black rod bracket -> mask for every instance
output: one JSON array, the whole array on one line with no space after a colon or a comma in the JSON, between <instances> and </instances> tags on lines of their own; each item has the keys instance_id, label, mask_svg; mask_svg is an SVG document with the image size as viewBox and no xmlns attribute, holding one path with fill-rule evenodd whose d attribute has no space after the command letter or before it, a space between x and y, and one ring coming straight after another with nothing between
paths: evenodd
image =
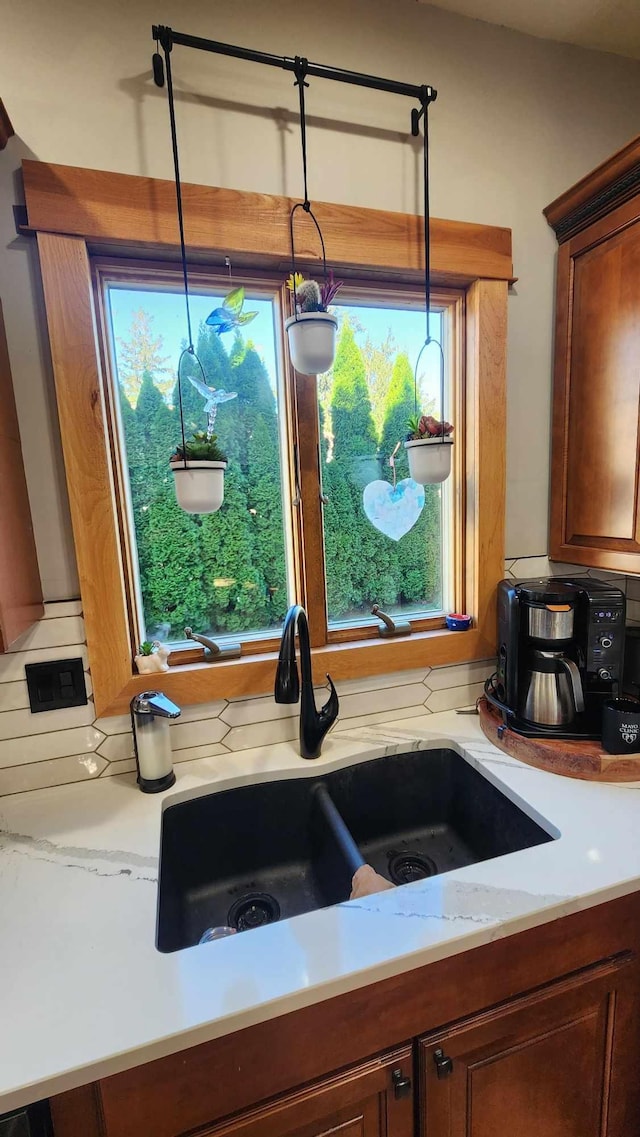
<instances>
[{"instance_id":1,"label":"black rod bracket","mask_svg":"<svg viewBox=\"0 0 640 1137\"><path fill-rule=\"evenodd\" d=\"M168 54L174 45L183 46L271 66L275 66L296 74L299 63L306 64L304 78L311 76L417 99L423 109L437 98L437 92L432 86L412 84L325 65L308 62L304 57L279 56L271 53L253 50L175 31L171 28L163 25L152 25L152 37ZM154 80L158 83L154 67ZM412 134L414 121L412 116Z\"/></svg>"}]
</instances>

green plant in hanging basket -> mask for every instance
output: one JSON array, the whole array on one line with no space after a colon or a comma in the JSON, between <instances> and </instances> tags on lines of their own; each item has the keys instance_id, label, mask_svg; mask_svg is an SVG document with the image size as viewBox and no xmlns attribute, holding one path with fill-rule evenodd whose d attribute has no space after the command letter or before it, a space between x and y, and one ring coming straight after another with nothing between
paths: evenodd
<instances>
[{"instance_id":1,"label":"green plant in hanging basket","mask_svg":"<svg viewBox=\"0 0 640 1137\"><path fill-rule=\"evenodd\" d=\"M408 418L407 423L408 428L407 441L425 441L434 438L447 437L451 435L454 429L453 425L445 421L440 422L431 415L423 415L413 414Z\"/></svg>"},{"instance_id":2,"label":"green plant in hanging basket","mask_svg":"<svg viewBox=\"0 0 640 1137\"><path fill-rule=\"evenodd\" d=\"M189 461L227 462L226 456L217 445L216 434L209 436L204 432L194 432L192 438L186 441L186 454L182 444L178 445L170 460L173 463Z\"/></svg>"},{"instance_id":3,"label":"green plant in hanging basket","mask_svg":"<svg viewBox=\"0 0 640 1137\"><path fill-rule=\"evenodd\" d=\"M301 273L291 273L287 281L287 287L295 296L296 308L299 314L318 312L327 312L330 305L342 286L342 282L334 280L333 272L330 270L322 286L312 279L305 279Z\"/></svg>"},{"instance_id":4,"label":"green plant in hanging basket","mask_svg":"<svg viewBox=\"0 0 640 1137\"><path fill-rule=\"evenodd\" d=\"M451 457L453 441L452 435L453 425L445 421L440 422L432 416L414 414L408 420L409 431L404 446L408 456L410 478L420 485L437 484L446 480L451 472Z\"/></svg>"},{"instance_id":5,"label":"green plant in hanging basket","mask_svg":"<svg viewBox=\"0 0 640 1137\"><path fill-rule=\"evenodd\" d=\"M285 321L291 360L296 370L302 374L311 375L326 372L333 364L335 353L335 339L338 322L336 316L328 311L329 306L341 286L341 282L335 282L332 273L328 274L322 286L313 280L305 280L300 273L291 273L286 284L294 297L295 313Z\"/></svg>"}]
</instances>

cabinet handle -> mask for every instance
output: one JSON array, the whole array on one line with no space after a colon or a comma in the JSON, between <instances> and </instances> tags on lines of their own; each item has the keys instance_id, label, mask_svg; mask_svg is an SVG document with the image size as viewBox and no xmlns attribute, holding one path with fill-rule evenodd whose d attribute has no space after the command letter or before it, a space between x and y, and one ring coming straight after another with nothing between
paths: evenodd
<instances>
[{"instance_id":1,"label":"cabinet handle","mask_svg":"<svg viewBox=\"0 0 640 1137\"><path fill-rule=\"evenodd\" d=\"M438 1079L444 1079L453 1073L453 1060L445 1054L443 1048L439 1048L434 1051L433 1057L436 1069Z\"/></svg>"},{"instance_id":2,"label":"cabinet handle","mask_svg":"<svg viewBox=\"0 0 640 1137\"><path fill-rule=\"evenodd\" d=\"M410 1096L412 1083L410 1078L405 1076L401 1068L397 1068L392 1071L392 1082L394 1090L395 1099L402 1099Z\"/></svg>"}]
</instances>

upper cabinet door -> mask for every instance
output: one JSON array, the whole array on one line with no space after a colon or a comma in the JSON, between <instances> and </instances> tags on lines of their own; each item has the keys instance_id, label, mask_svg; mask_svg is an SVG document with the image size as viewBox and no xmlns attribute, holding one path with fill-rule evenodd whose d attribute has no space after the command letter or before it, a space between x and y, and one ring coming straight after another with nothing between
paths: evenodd
<instances>
[{"instance_id":1,"label":"upper cabinet door","mask_svg":"<svg viewBox=\"0 0 640 1137\"><path fill-rule=\"evenodd\" d=\"M639 457L640 453L640 144L634 144L591 175L566 195L545 212L562 240L558 254L550 522L550 554L554 559L625 572L640 572Z\"/></svg>"},{"instance_id":2,"label":"upper cabinet door","mask_svg":"<svg viewBox=\"0 0 640 1137\"><path fill-rule=\"evenodd\" d=\"M0 651L5 651L43 615L42 593L26 484L4 324L0 304Z\"/></svg>"}]
</instances>

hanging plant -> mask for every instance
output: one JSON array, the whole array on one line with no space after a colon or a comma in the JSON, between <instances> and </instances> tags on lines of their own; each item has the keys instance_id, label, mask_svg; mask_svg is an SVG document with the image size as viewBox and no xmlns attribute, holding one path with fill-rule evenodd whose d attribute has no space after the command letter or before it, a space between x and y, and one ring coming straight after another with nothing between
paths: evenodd
<instances>
[{"instance_id":1,"label":"hanging plant","mask_svg":"<svg viewBox=\"0 0 640 1137\"><path fill-rule=\"evenodd\" d=\"M440 422L430 415L420 415L415 414L408 421L409 432L404 444L408 455L410 477L420 485L435 484L445 481L451 471L452 438L453 426L447 422Z\"/></svg>"},{"instance_id":2,"label":"hanging plant","mask_svg":"<svg viewBox=\"0 0 640 1137\"><path fill-rule=\"evenodd\" d=\"M294 314L285 320L285 329L287 334L290 358L296 370L305 375L315 375L325 372L333 365L336 347L337 318L327 310L341 286L341 282L334 281L332 272L327 275L325 244L320 226L312 210L308 194L307 173L305 90L308 64L306 60L296 57L295 64L296 85L299 91L300 123L304 189L304 200L295 204L290 211L290 234L292 270L287 283L293 295ZM297 210L301 210L311 218L317 231L322 250L323 284L311 279L306 279L296 271L294 234L294 220Z\"/></svg>"},{"instance_id":3,"label":"hanging plant","mask_svg":"<svg viewBox=\"0 0 640 1137\"><path fill-rule=\"evenodd\" d=\"M337 318L327 310L343 283L334 281L333 273L329 272L327 279L321 284L312 279L305 279L300 273L290 274L286 285L293 294L296 313L284 322L288 337L290 357L296 370L303 374L314 375L328 370L332 366L335 356L336 344Z\"/></svg>"},{"instance_id":4,"label":"hanging plant","mask_svg":"<svg viewBox=\"0 0 640 1137\"><path fill-rule=\"evenodd\" d=\"M181 438L181 443L170 457L178 505L187 513L213 513L220 509L224 498L224 475L228 461L217 445L214 427L218 406L222 403L237 397L237 393L213 388L208 385L202 364L194 348L191 317L182 196L170 55L169 51L165 46L165 61L171 137L173 156L177 211L185 305L188 345L180 354L177 371L177 383ZM185 436L181 367L185 356L190 356L198 365L201 377L189 376L190 382L205 400L204 411L207 416L207 432L196 432L188 442ZM205 322L214 328L218 335L249 323L257 316L257 312L243 312L245 296L244 288L236 287L226 295L221 306L213 310ZM227 256L226 262L231 278L231 262ZM146 658L146 653L142 653L136 660ZM151 652L149 659L155 658Z\"/></svg>"},{"instance_id":5,"label":"hanging plant","mask_svg":"<svg viewBox=\"0 0 640 1137\"><path fill-rule=\"evenodd\" d=\"M178 446L169 460L173 474L178 505L187 513L213 513L220 509L224 499L224 474L227 467L227 459L218 446L215 434L210 435L204 432L195 432L191 439Z\"/></svg>"},{"instance_id":6,"label":"hanging plant","mask_svg":"<svg viewBox=\"0 0 640 1137\"><path fill-rule=\"evenodd\" d=\"M453 426L444 420L445 384L445 363L442 345L430 333L430 309L431 291L430 268L430 224L428 150L428 106L431 98L426 87L422 89L421 111L414 111L413 124L417 135L419 119L423 118L424 261L425 269L424 282L426 331L425 340L418 354L414 371L415 413L408 422L409 433L404 444L407 454L411 479L421 485L443 483L451 473L452 438ZM423 354L433 344L439 350L439 403L442 422L430 415L418 415L418 368Z\"/></svg>"}]
</instances>

